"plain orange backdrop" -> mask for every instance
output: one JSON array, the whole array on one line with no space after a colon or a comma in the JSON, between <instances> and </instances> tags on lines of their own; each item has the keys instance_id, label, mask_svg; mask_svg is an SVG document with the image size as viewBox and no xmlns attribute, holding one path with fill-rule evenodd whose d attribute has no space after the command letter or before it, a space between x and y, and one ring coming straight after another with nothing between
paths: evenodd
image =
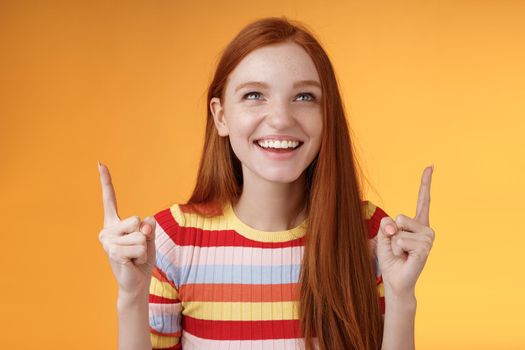
<instances>
[{"instance_id":1,"label":"plain orange backdrop","mask_svg":"<svg viewBox=\"0 0 525 350\"><path fill-rule=\"evenodd\" d=\"M113 349L117 348L116 285L98 237L102 224L102 208L97 159L108 165L113 176L120 216L146 216L187 199L193 187L203 140L207 87L221 50L245 24L263 17L284 15L308 24L325 47L335 67L357 150L370 186L366 195L393 217L401 213L414 217L420 180L424 166L435 164L431 193L430 223L437 237L417 286L416 341L417 349L525 349L523 326L525 284L523 277L523 228L525 151L525 1L259 1L126 1L1 1L0 6L0 187L3 241L0 257L0 348L7 349Z\"/></svg>"}]
</instances>

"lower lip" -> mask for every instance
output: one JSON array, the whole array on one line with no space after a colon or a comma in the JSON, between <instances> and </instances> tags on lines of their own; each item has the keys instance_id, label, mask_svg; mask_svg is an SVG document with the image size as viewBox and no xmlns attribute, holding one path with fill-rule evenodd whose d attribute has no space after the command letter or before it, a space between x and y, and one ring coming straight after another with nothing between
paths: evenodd
<instances>
[{"instance_id":1,"label":"lower lip","mask_svg":"<svg viewBox=\"0 0 525 350\"><path fill-rule=\"evenodd\" d=\"M286 160L291 158L295 156L295 155L302 146L302 144L298 147L294 149L285 151L285 152L272 149L267 149L263 148L256 143L254 143L255 147L260 150L263 154L271 159L280 160Z\"/></svg>"}]
</instances>

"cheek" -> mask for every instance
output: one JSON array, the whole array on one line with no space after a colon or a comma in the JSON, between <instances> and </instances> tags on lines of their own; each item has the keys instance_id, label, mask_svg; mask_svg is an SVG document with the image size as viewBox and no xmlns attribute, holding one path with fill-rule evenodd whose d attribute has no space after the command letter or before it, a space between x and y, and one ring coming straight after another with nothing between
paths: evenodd
<instances>
[{"instance_id":1,"label":"cheek","mask_svg":"<svg viewBox=\"0 0 525 350\"><path fill-rule=\"evenodd\" d=\"M322 115L318 112L314 112L304 116L302 125L303 129L311 139L320 139L322 135L322 131L323 125Z\"/></svg>"},{"instance_id":2,"label":"cheek","mask_svg":"<svg viewBox=\"0 0 525 350\"><path fill-rule=\"evenodd\" d=\"M237 113L231 117L229 123L230 134L234 137L238 139L243 139L245 140L250 137L257 127L260 121L259 114L252 111L244 111L240 110L235 112Z\"/></svg>"}]
</instances>

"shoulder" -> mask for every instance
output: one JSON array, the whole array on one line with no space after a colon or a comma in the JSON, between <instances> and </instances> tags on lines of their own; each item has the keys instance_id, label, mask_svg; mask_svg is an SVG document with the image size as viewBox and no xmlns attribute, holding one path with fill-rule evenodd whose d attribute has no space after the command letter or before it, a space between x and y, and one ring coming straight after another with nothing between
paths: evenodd
<instances>
[{"instance_id":1,"label":"shoulder","mask_svg":"<svg viewBox=\"0 0 525 350\"><path fill-rule=\"evenodd\" d=\"M175 224L182 225L185 223L185 219L183 213L181 209L182 204L177 203L173 203L164 207L153 215L158 224L162 226L167 225L171 225Z\"/></svg>"},{"instance_id":2,"label":"shoulder","mask_svg":"<svg viewBox=\"0 0 525 350\"><path fill-rule=\"evenodd\" d=\"M184 203L174 203L158 211L153 215L157 223L157 227L162 228L166 233L170 232L174 233L188 227L202 229L207 229L215 224L215 221L221 221L223 206L213 203L194 204Z\"/></svg>"},{"instance_id":3,"label":"shoulder","mask_svg":"<svg viewBox=\"0 0 525 350\"><path fill-rule=\"evenodd\" d=\"M369 237L371 239L377 238L377 234L380 226L381 219L387 216L389 216L385 210L379 206L372 202L368 200L363 200L362 202L363 216L368 229Z\"/></svg>"}]
</instances>

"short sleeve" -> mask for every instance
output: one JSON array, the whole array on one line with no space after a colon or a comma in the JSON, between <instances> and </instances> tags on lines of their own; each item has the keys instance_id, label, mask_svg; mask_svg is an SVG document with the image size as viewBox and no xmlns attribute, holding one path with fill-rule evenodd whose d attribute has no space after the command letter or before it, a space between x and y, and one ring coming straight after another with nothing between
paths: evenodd
<instances>
[{"instance_id":1,"label":"short sleeve","mask_svg":"<svg viewBox=\"0 0 525 350\"><path fill-rule=\"evenodd\" d=\"M380 226L381 219L389 215L384 210L373 203L369 201L364 201L365 215L365 220L368 226L369 238L372 242L374 249L375 266L376 284L379 296L380 305L382 314L385 315L385 309L384 286L382 276L379 265L378 257L375 253L375 248L377 240L377 236Z\"/></svg>"},{"instance_id":2,"label":"short sleeve","mask_svg":"<svg viewBox=\"0 0 525 350\"><path fill-rule=\"evenodd\" d=\"M149 315L150 337L153 350L158 349L182 349L181 339L182 331L182 306L176 283L170 276L173 276L173 272L175 265L171 258L174 252L175 244L171 238L166 233L163 227L163 219L165 212L160 212L154 216L156 220L155 238L156 254L156 262L153 268L149 292Z\"/></svg>"}]
</instances>

